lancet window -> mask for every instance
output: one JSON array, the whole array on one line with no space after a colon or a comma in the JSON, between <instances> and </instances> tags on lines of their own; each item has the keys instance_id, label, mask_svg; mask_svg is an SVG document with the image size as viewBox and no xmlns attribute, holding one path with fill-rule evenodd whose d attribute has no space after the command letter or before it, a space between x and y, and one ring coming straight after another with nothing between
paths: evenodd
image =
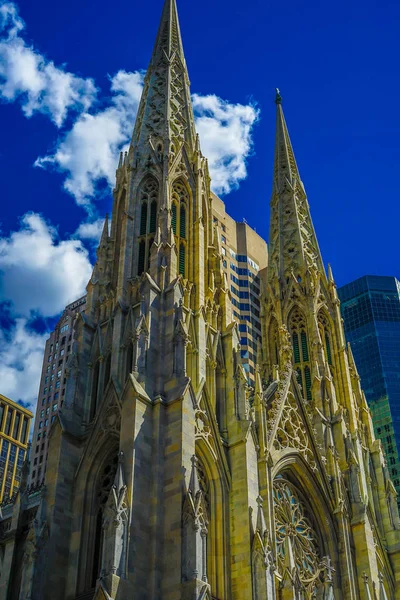
<instances>
[{"instance_id":1,"label":"lancet window","mask_svg":"<svg viewBox=\"0 0 400 600\"><path fill-rule=\"evenodd\" d=\"M179 273L184 276L186 275L187 249L187 219L189 204L189 194L185 185L181 181L177 181L173 187L171 213L171 223L173 232L175 236L175 240L178 251L178 255Z\"/></svg>"},{"instance_id":2,"label":"lancet window","mask_svg":"<svg viewBox=\"0 0 400 600\"><path fill-rule=\"evenodd\" d=\"M324 349L325 357L328 363L331 368L333 367L332 352L332 341L331 330L327 316L321 312L318 316L318 324L321 341Z\"/></svg>"},{"instance_id":3,"label":"lancet window","mask_svg":"<svg viewBox=\"0 0 400 600\"><path fill-rule=\"evenodd\" d=\"M153 177L149 177L144 184L139 192L140 212L138 251L137 274L141 275L145 270L149 268L150 262L150 249L154 239L154 235L156 231L157 223L158 193L158 183Z\"/></svg>"},{"instance_id":4,"label":"lancet window","mask_svg":"<svg viewBox=\"0 0 400 600\"><path fill-rule=\"evenodd\" d=\"M299 310L295 309L292 314L290 319L289 328L291 334L293 347L293 361L299 383L302 387L304 395L307 400L311 400L312 396L311 391L311 377L310 360L309 345L305 318Z\"/></svg>"}]
</instances>

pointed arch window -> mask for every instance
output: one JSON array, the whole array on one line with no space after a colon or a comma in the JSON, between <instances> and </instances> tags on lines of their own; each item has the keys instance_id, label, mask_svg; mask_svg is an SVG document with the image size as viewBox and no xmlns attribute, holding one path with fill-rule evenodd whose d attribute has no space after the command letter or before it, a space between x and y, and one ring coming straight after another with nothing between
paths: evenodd
<instances>
[{"instance_id":1,"label":"pointed arch window","mask_svg":"<svg viewBox=\"0 0 400 600\"><path fill-rule=\"evenodd\" d=\"M292 337L293 353L293 361L299 385L301 385L304 396L307 400L312 400L311 386L312 388L311 370L308 339L307 330L305 318L299 310L295 309L292 313L289 322L289 329Z\"/></svg>"},{"instance_id":2,"label":"pointed arch window","mask_svg":"<svg viewBox=\"0 0 400 600\"><path fill-rule=\"evenodd\" d=\"M185 276L186 268L186 246L184 242L181 242L179 249L179 273L183 276Z\"/></svg>"},{"instance_id":3,"label":"pointed arch window","mask_svg":"<svg viewBox=\"0 0 400 600\"><path fill-rule=\"evenodd\" d=\"M278 573L283 576L287 567L296 572L299 581L305 593L303 598L319 598L322 590L323 597L332 598L332 582L325 579L325 569L332 566L328 556L323 557L323 540L315 524L314 516L300 490L288 479L282 475L278 475L273 484L273 494L276 548L276 559ZM282 588L282 598L293 598L293 582L285 579Z\"/></svg>"},{"instance_id":4,"label":"pointed arch window","mask_svg":"<svg viewBox=\"0 0 400 600\"><path fill-rule=\"evenodd\" d=\"M186 187L182 181L178 180L173 186L171 212L171 223L173 232L175 236L176 247L178 248L179 255L178 259L179 267L179 272L182 276L186 276L186 256L187 250L186 246L187 232L187 218L189 207L189 193Z\"/></svg>"},{"instance_id":5,"label":"pointed arch window","mask_svg":"<svg viewBox=\"0 0 400 600\"><path fill-rule=\"evenodd\" d=\"M151 249L153 242L154 244L154 239L153 237L149 239L148 246L149 251L148 252L148 256L147 269L151 268L150 267L150 261Z\"/></svg>"},{"instance_id":6,"label":"pointed arch window","mask_svg":"<svg viewBox=\"0 0 400 600\"><path fill-rule=\"evenodd\" d=\"M146 248L146 241L142 239L139 243L139 247L138 266L138 275L141 275L144 271L145 260Z\"/></svg>"},{"instance_id":7,"label":"pointed arch window","mask_svg":"<svg viewBox=\"0 0 400 600\"><path fill-rule=\"evenodd\" d=\"M177 233L177 207L175 202L173 202L172 205L171 218L171 222L174 235L178 234Z\"/></svg>"},{"instance_id":8,"label":"pointed arch window","mask_svg":"<svg viewBox=\"0 0 400 600\"><path fill-rule=\"evenodd\" d=\"M157 206L157 201L153 201L151 204L150 214L150 218L149 233L155 233L156 229Z\"/></svg>"},{"instance_id":9,"label":"pointed arch window","mask_svg":"<svg viewBox=\"0 0 400 600\"><path fill-rule=\"evenodd\" d=\"M187 238L186 237L186 209L184 204L181 204L180 209L180 237L183 239Z\"/></svg>"},{"instance_id":10,"label":"pointed arch window","mask_svg":"<svg viewBox=\"0 0 400 600\"><path fill-rule=\"evenodd\" d=\"M141 211L140 230L140 235L144 235L146 234L147 222L147 203L145 202L143 203L142 204Z\"/></svg>"},{"instance_id":11,"label":"pointed arch window","mask_svg":"<svg viewBox=\"0 0 400 600\"><path fill-rule=\"evenodd\" d=\"M139 199L141 203L141 207L139 229L139 233L137 261L137 274L140 275L144 272L145 268L148 269L150 264L150 247L153 240L155 231L156 233L157 223L158 199L159 189L157 180L153 177L148 177L139 191Z\"/></svg>"}]
</instances>

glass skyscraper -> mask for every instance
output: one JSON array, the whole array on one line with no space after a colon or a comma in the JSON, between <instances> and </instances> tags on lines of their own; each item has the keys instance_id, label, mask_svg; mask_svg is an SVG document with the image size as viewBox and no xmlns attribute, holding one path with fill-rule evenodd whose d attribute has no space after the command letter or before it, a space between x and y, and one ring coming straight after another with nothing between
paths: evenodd
<instances>
[{"instance_id":1,"label":"glass skyscraper","mask_svg":"<svg viewBox=\"0 0 400 600\"><path fill-rule=\"evenodd\" d=\"M399 495L398 499L400 504L400 465L398 449L400 451L400 283L395 277L379 276L365 276L338 289L344 323L346 339L350 343L361 380L361 384L372 412L376 436L381 439L386 455L390 473Z\"/></svg>"}]
</instances>

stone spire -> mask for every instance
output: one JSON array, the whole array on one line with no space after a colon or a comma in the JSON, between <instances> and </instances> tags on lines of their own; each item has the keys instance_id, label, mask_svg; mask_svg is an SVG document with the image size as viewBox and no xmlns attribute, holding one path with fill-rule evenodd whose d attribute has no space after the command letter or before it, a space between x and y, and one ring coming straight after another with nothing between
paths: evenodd
<instances>
[{"instance_id":1,"label":"stone spire","mask_svg":"<svg viewBox=\"0 0 400 600\"><path fill-rule=\"evenodd\" d=\"M108 243L109 239L109 217L108 213L107 213L104 221L102 233L99 245L99 248L106 247Z\"/></svg>"},{"instance_id":2,"label":"stone spire","mask_svg":"<svg viewBox=\"0 0 400 600\"><path fill-rule=\"evenodd\" d=\"M271 214L269 242L270 246L269 271L269 281L277 279L283 284L292 274L300 282L309 272L325 272L312 221L306 194L295 158L282 108L282 99L278 89L276 92L277 115L273 189L271 203Z\"/></svg>"},{"instance_id":3,"label":"stone spire","mask_svg":"<svg viewBox=\"0 0 400 600\"><path fill-rule=\"evenodd\" d=\"M176 154L178 148L183 142L187 142L190 148L194 149L196 140L193 113L190 95L190 84L183 49L176 4L176 0L165 0L164 7L153 53L145 79L144 87L132 140L133 149L139 148L139 153L149 140L154 148L165 155L169 153Z\"/></svg>"}]
</instances>

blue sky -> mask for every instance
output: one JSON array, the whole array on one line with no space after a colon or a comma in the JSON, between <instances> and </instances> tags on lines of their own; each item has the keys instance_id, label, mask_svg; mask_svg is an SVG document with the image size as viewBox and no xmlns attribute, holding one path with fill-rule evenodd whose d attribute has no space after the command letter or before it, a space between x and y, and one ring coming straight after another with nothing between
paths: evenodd
<instances>
[{"instance_id":1,"label":"blue sky","mask_svg":"<svg viewBox=\"0 0 400 600\"><path fill-rule=\"evenodd\" d=\"M397 242L400 212L397 185L400 87L398 77L400 6L397 2L342 1L336 3L287 1L283 3L260 0L204 0L200 3L178 0L181 27L204 154L210 156L216 191L221 193L233 218L246 220L268 239L269 200L271 191L275 120L274 87L281 89L285 114L325 263L330 262L339 286L365 274L399 275ZM102 217L111 207L110 187L119 151L131 135L143 74L150 57L162 8L162 0L109 3L72 0L66 3L24 0L17 4L0 0L0 196L3 204L0 219L0 318L4 329L0 335L0 392L33 404L37 390L44 338L63 306L84 290Z\"/></svg>"}]
</instances>

